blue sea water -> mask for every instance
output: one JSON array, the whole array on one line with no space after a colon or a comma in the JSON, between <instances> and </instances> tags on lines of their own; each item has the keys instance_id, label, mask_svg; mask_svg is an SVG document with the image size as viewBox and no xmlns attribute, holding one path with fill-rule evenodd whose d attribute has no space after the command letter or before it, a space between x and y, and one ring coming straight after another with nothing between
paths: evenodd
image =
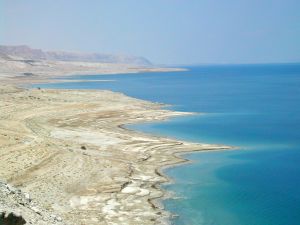
<instances>
[{"instance_id":1,"label":"blue sea water","mask_svg":"<svg viewBox=\"0 0 300 225\"><path fill-rule=\"evenodd\" d=\"M165 173L173 179L175 183L163 185L165 189L175 193L176 197L164 201L165 208L174 214L179 215L173 218L172 223L178 225L300 225L300 64L271 64L269 65L221 65L188 67L189 71L183 72L151 73L100 76L77 76L69 79L84 79L85 82L76 83L68 82L52 84L37 85L43 88L100 89L108 89L125 93L130 96L163 103L172 104L174 110L201 112L199 116L179 117L166 122L133 125L131 128L162 135L200 142L225 144L239 147L238 150L187 154L185 157L191 159L193 163L167 169ZM110 82L102 82L88 81L97 79L115 80Z\"/></svg>"}]
</instances>

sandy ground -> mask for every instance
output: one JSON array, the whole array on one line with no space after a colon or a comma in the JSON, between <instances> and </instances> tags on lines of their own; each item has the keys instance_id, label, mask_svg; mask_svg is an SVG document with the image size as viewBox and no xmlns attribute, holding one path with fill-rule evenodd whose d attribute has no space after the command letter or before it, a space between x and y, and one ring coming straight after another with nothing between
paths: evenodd
<instances>
[{"instance_id":1,"label":"sandy ground","mask_svg":"<svg viewBox=\"0 0 300 225\"><path fill-rule=\"evenodd\" d=\"M40 90L36 89L28 90L1 84L0 92L0 179L30 194L31 197L46 209L60 216L66 224L79 225L161 224L165 222L170 215L155 201L164 196L164 192L159 188L159 184L168 180L159 172L162 167L179 163L185 161L175 156L175 153L205 150L215 150L229 148L225 146L191 143L159 137L128 130L123 128L124 124L168 119L174 116L188 115L190 113L175 112L162 109L162 105L152 103L128 97L122 94L108 91L58 90Z\"/></svg>"},{"instance_id":2,"label":"sandy ground","mask_svg":"<svg viewBox=\"0 0 300 225\"><path fill-rule=\"evenodd\" d=\"M0 56L0 82L19 83L29 82L32 83L40 83L45 81L49 82L49 78L52 78L56 76L81 75L102 74L122 74L126 73L149 72L158 72L177 71L181 71L186 69L178 68L154 67L140 67L126 64L108 63L82 62L51 61L47 61L45 60L41 61L23 60L7 60Z\"/></svg>"}]
</instances>

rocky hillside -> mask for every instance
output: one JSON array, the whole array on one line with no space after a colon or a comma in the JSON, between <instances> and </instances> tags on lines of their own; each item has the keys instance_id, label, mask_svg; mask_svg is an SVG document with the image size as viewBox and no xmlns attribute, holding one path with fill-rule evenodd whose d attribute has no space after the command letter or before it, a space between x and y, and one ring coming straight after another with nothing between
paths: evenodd
<instances>
[{"instance_id":1,"label":"rocky hillside","mask_svg":"<svg viewBox=\"0 0 300 225\"><path fill-rule=\"evenodd\" d=\"M50 211L43 208L37 202L32 199L28 193L24 193L19 189L15 188L10 185L0 181L0 225L21 225L25 224L44 225L65 225L62 220L62 218L54 214Z\"/></svg>"},{"instance_id":2,"label":"rocky hillside","mask_svg":"<svg viewBox=\"0 0 300 225\"><path fill-rule=\"evenodd\" d=\"M105 54L95 53L83 53L75 52L53 51L44 51L40 49L33 49L25 45L15 46L8 46L0 45L0 54L1 58L9 58L9 57L21 59L32 60L44 60L57 61L88 62L109 63L128 64L142 66L150 66L151 62L145 58L141 57L122 55Z\"/></svg>"}]
</instances>

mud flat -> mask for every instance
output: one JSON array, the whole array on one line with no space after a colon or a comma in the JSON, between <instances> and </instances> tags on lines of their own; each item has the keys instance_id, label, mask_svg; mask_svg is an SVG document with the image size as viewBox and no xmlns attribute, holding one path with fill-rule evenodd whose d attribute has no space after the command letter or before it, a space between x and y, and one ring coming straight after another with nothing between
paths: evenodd
<instances>
[{"instance_id":1,"label":"mud flat","mask_svg":"<svg viewBox=\"0 0 300 225\"><path fill-rule=\"evenodd\" d=\"M109 91L69 90L52 90L24 89L9 85L0 85L0 179L29 194L43 209L55 214L67 224L81 225L118 224L162 224L168 215L155 201L165 194L159 187L162 182L166 182L167 178L160 174L159 169L169 165L174 165L185 161L175 155L180 152L226 149L226 146L191 143L154 136L122 128L126 124L168 119L169 117L186 115L190 113L176 112L163 109L161 104L157 104L128 97L122 94Z\"/></svg>"}]
</instances>

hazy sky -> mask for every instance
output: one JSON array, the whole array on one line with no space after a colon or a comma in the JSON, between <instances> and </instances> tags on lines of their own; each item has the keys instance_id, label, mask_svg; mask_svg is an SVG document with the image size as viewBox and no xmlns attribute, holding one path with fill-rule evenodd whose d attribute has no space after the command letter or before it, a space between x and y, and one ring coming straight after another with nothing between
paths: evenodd
<instances>
[{"instance_id":1,"label":"hazy sky","mask_svg":"<svg viewBox=\"0 0 300 225\"><path fill-rule=\"evenodd\" d=\"M181 64L204 63L248 63L281 62L300 62L300 0L56 0L0 0L0 44L26 44L36 48L40 48L52 50L68 50L92 52L121 53L144 56L156 63Z\"/></svg>"}]
</instances>

